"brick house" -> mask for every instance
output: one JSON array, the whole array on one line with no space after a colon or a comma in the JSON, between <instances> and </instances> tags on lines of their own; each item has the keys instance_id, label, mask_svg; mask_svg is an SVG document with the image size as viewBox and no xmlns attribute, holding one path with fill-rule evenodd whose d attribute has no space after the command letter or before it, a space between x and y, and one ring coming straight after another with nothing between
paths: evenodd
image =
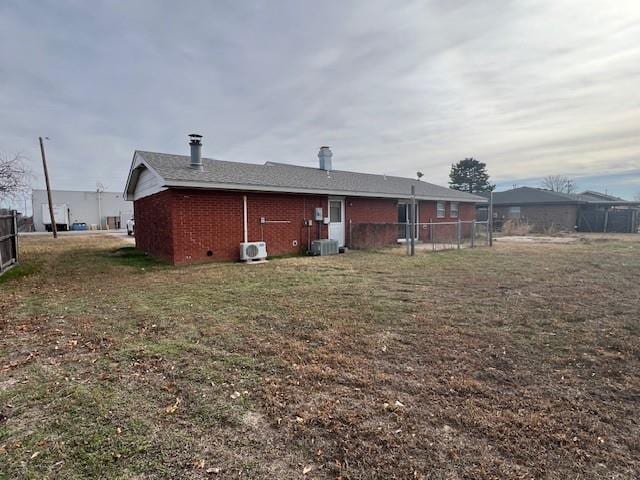
<instances>
[{"instance_id":1,"label":"brick house","mask_svg":"<svg viewBox=\"0 0 640 480\"><path fill-rule=\"evenodd\" d=\"M340 246L354 246L354 225L385 225L388 243L398 242L398 223L405 222L409 211L411 185L415 186L418 222L464 220L474 220L475 204L486 200L476 196L421 181L406 178L333 170L331 149L322 146L318 155L321 164L316 168L270 162L260 165L202 158L200 136L191 136L191 156L138 151L134 154L125 190L126 199L134 201L135 235L137 248L175 264L214 260L238 260L241 241L265 241L269 256L306 253L312 240L326 238L336 239ZM322 209L322 221L316 221L317 209ZM419 231L417 240L428 232Z\"/></svg>"},{"instance_id":2,"label":"brick house","mask_svg":"<svg viewBox=\"0 0 640 480\"><path fill-rule=\"evenodd\" d=\"M569 194L531 187L519 187L514 189L493 193L494 220L497 226L509 220L530 224L534 232L561 231L633 233L638 231L640 223L640 202L627 201L621 198L597 192L587 191L577 194ZM478 219L484 219L487 212L481 212L487 206L479 206Z\"/></svg>"}]
</instances>

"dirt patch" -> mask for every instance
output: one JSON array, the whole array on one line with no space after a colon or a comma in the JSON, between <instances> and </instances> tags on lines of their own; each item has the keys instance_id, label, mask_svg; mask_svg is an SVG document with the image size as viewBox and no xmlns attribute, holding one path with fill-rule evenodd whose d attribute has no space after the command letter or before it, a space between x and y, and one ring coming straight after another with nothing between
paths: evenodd
<instances>
[{"instance_id":1,"label":"dirt patch","mask_svg":"<svg viewBox=\"0 0 640 480\"><path fill-rule=\"evenodd\" d=\"M579 237L563 236L530 236L525 235L521 236L502 236L494 239L495 242L506 243L530 244L539 243L566 244L576 242Z\"/></svg>"}]
</instances>

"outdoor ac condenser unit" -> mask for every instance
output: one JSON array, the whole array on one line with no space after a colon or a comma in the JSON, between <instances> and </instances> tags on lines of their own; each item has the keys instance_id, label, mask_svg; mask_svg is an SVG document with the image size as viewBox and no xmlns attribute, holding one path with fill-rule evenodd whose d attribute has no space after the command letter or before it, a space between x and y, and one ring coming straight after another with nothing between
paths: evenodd
<instances>
[{"instance_id":1,"label":"outdoor ac condenser unit","mask_svg":"<svg viewBox=\"0 0 640 480\"><path fill-rule=\"evenodd\" d=\"M249 261L262 260L267 257L267 251L265 242L244 242L240 244L240 256L242 261Z\"/></svg>"},{"instance_id":2,"label":"outdoor ac condenser unit","mask_svg":"<svg viewBox=\"0 0 640 480\"><path fill-rule=\"evenodd\" d=\"M320 240L314 240L311 245L311 255L319 255L321 256L338 254L338 243L336 240L326 239Z\"/></svg>"}]
</instances>

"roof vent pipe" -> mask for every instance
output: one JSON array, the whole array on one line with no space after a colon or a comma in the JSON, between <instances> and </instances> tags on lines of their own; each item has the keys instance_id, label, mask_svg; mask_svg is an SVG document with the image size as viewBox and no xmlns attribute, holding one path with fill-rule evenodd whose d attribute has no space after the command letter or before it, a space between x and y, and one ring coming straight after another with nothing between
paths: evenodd
<instances>
[{"instance_id":1,"label":"roof vent pipe","mask_svg":"<svg viewBox=\"0 0 640 480\"><path fill-rule=\"evenodd\" d=\"M330 171L332 170L332 153L329 146L321 146L318 154L319 162L319 166L321 170Z\"/></svg>"},{"instance_id":2,"label":"roof vent pipe","mask_svg":"<svg viewBox=\"0 0 640 480\"><path fill-rule=\"evenodd\" d=\"M191 161L190 166L192 168L201 170L203 167L201 153L202 145L201 141L202 135L196 134L189 134L190 139L189 146L190 144Z\"/></svg>"}]
</instances>

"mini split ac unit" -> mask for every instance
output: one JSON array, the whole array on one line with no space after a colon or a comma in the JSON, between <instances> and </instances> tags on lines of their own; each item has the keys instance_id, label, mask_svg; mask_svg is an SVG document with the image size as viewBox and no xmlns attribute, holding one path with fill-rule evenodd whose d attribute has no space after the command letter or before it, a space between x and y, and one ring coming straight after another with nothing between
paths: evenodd
<instances>
[{"instance_id":1,"label":"mini split ac unit","mask_svg":"<svg viewBox=\"0 0 640 480\"><path fill-rule=\"evenodd\" d=\"M244 242L240 244L240 256L242 261L252 261L265 259L267 257L266 242Z\"/></svg>"}]
</instances>

